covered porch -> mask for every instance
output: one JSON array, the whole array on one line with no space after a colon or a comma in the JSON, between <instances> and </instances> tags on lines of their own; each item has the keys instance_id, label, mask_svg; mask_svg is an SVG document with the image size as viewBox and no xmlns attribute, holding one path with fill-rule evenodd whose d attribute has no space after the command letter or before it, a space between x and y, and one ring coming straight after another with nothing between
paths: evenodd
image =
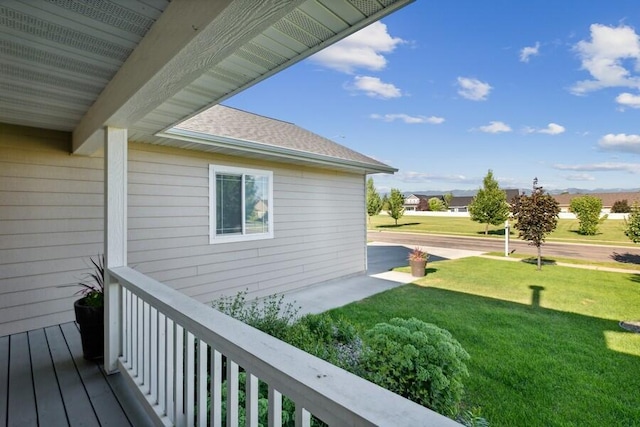
<instances>
[{"instance_id":1,"label":"covered porch","mask_svg":"<svg viewBox=\"0 0 640 427\"><path fill-rule=\"evenodd\" d=\"M125 384L121 374L108 375L103 371L101 361L93 362L83 359L79 331L75 321L21 333L0 337L0 396L0 426L58 426L75 425L98 426L144 426L153 424Z\"/></svg>"},{"instance_id":2,"label":"covered porch","mask_svg":"<svg viewBox=\"0 0 640 427\"><path fill-rule=\"evenodd\" d=\"M270 426L282 425L283 396L295 403L295 426L310 426L314 416L330 425L457 425L453 421L236 321L131 267L128 261L128 168L129 142L167 146L172 155L178 149L230 154L230 147L172 138L169 130L183 121L404 6L410 0L297 0L257 1L159 0L84 2L38 2L14 0L1 5L0 51L0 122L4 135L11 135L0 149L18 148L7 162L11 164L1 218L4 232L22 246L11 246L0 270L4 295L0 312L0 356L0 386L7 399L0 399L0 425L145 425L221 425L224 414L228 426L237 426L243 417L247 425L258 426L260 405L266 402ZM105 355L103 368L80 359L76 326L58 319L70 319L69 297L63 297L52 279L68 284L71 273L79 271L78 254L97 245L105 256ZM26 141L28 132L61 145L69 141L69 160L56 157L52 165L45 162L54 155L47 144ZM22 177L19 170L34 156L39 156L38 176ZM18 232L13 228L25 211L42 229L24 223ZM52 194L67 204L46 210ZM256 154L238 147L232 153L255 159ZM39 187L53 176L57 181L50 191ZM103 185L103 202L96 201L96 185ZM261 382L268 386L268 397L258 393ZM43 208L36 216L29 213L28 205ZM79 206L77 200L91 199L93 206ZM74 242L65 240L66 233L74 233ZM73 184L76 195L65 194Z\"/></svg>"}]
</instances>

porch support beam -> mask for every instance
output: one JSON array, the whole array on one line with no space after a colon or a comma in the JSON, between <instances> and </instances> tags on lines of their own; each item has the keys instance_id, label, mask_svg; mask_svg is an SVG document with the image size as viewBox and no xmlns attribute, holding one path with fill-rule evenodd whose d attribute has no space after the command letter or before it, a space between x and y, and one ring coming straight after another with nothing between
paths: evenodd
<instances>
[{"instance_id":1,"label":"porch support beam","mask_svg":"<svg viewBox=\"0 0 640 427\"><path fill-rule=\"evenodd\" d=\"M138 121L157 108L173 96L299 5L304 0L273 0L268 2L251 0L174 0L168 6L87 112L73 132L72 153L82 155L92 155L100 148L101 134L105 126L130 128ZM165 123L159 123L157 131L173 125L175 120L170 120Z\"/></svg>"},{"instance_id":2,"label":"porch support beam","mask_svg":"<svg viewBox=\"0 0 640 427\"><path fill-rule=\"evenodd\" d=\"M128 148L127 129L123 129L107 127L104 131L104 220L105 290L105 306L104 363L106 372L111 373L117 371L117 359L121 354L122 290L118 283L109 273L110 268L127 266L127 154Z\"/></svg>"}]
</instances>

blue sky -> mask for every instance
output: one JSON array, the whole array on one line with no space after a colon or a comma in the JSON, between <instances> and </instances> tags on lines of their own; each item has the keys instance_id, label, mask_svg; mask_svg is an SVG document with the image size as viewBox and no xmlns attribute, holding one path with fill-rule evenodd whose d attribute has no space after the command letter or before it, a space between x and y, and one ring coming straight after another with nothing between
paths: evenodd
<instances>
[{"instance_id":1,"label":"blue sky","mask_svg":"<svg viewBox=\"0 0 640 427\"><path fill-rule=\"evenodd\" d=\"M490 168L503 188L529 189L535 176L547 190L572 188L640 188L640 0L540 1L418 1L226 101L226 105L294 123L399 169L395 175L374 175L375 184L381 192L395 187L403 191L477 189Z\"/></svg>"}]
</instances>

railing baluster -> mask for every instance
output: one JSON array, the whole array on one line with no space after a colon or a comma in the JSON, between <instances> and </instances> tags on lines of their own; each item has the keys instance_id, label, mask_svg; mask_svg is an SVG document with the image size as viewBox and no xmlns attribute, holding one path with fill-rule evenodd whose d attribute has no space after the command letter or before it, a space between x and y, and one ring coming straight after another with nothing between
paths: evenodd
<instances>
[{"instance_id":1,"label":"railing baluster","mask_svg":"<svg viewBox=\"0 0 640 427\"><path fill-rule=\"evenodd\" d=\"M238 400L238 376L239 366L228 357L226 358L227 366L227 394L226 417L226 427L236 427L239 421L238 412L239 401Z\"/></svg>"},{"instance_id":2,"label":"railing baluster","mask_svg":"<svg viewBox=\"0 0 640 427\"><path fill-rule=\"evenodd\" d=\"M172 369L174 369L174 363L173 359L175 342L174 344L174 323L169 317L165 317L166 344L165 351L165 361L166 359L164 376L166 381L165 388L165 407L166 413L170 420L175 424L174 405L174 401L173 374Z\"/></svg>"},{"instance_id":3,"label":"railing baluster","mask_svg":"<svg viewBox=\"0 0 640 427\"><path fill-rule=\"evenodd\" d=\"M174 424L177 426L185 426L184 407L184 329L175 322L173 330L174 334L173 372L174 378L173 382L174 392L174 415L175 419Z\"/></svg>"},{"instance_id":4,"label":"railing baluster","mask_svg":"<svg viewBox=\"0 0 640 427\"><path fill-rule=\"evenodd\" d=\"M268 392L268 427L280 427L282 424L282 397L281 393L276 390L273 386L269 385Z\"/></svg>"},{"instance_id":5,"label":"railing baluster","mask_svg":"<svg viewBox=\"0 0 640 427\"><path fill-rule=\"evenodd\" d=\"M222 354L213 348L211 349L210 372L211 381L210 384L210 414L211 426L216 427L221 427L222 421L221 405L222 395Z\"/></svg>"},{"instance_id":6,"label":"railing baluster","mask_svg":"<svg viewBox=\"0 0 640 427\"><path fill-rule=\"evenodd\" d=\"M295 427L311 427L311 414L299 404L296 404L295 411Z\"/></svg>"},{"instance_id":7,"label":"railing baluster","mask_svg":"<svg viewBox=\"0 0 640 427\"><path fill-rule=\"evenodd\" d=\"M197 424L199 427L203 427L207 426L207 367L208 363L207 356L208 345L202 340L198 340L197 367L198 365L197 380L197 416L198 414Z\"/></svg>"},{"instance_id":8,"label":"railing baluster","mask_svg":"<svg viewBox=\"0 0 640 427\"><path fill-rule=\"evenodd\" d=\"M258 378L248 371L246 373L245 395L246 397L246 426L251 427L257 427L259 419L258 408L258 401L259 397L258 388Z\"/></svg>"},{"instance_id":9,"label":"railing baluster","mask_svg":"<svg viewBox=\"0 0 640 427\"><path fill-rule=\"evenodd\" d=\"M194 409L195 403L194 399L195 389L195 338L193 334L187 331L186 336L186 341L185 345L186 349L185 372L185 418L185 425L190 426L194 426L195 416Z\"/></svg>"},{"instance_id":10,"label":"railing baluster","mask_svg":"<svg viewBox=\"0 0 640 427\"><path fill-rule=\"evenodd\" d=\"M144 337L144 325L143 321L144 317L144 301L140 298L138 298L137 309L137 337L136 348L137 346L136 368L135 373L138 378L138 381L144 380L143 375L144 371L143 370L144 367L142 358L144 349L143 345Z\"/></svg>"},{"instance_id":11,"label":"railing baluster","mask_svg":"<svg viewBox=\"0 0 640 427\"><path fill-rule=\"evenodd\" d=\"M166 333L166 317L158 311L158 315L157 319L158 327L157 370L157 401L161 409L161 413L166 414L166 400L165 388L166 380L165 382L166 374L166 347L167 349L166 340L167 340Z\"/></svg>"},{"instance_id":12,"label":"railing baluster","mask_svg":"<svg viewBox=\"0 0 640 427\"><path fill-rule=\"evenodd\" d=\"M139 340L138 331L138 318L139 298L134 294L132 301L132 347L131 368L133 376L137 378L138 372L138 338Z\"/></svg>"},{"instance_id":13,"label":"railing baluster","mask_svg":"<svg viewBox=\"0 0 640 427\"><path fill-rule=\"evenodd\" d=\"M127 361L129 369L133 369L133 358L134 352L133 348L134 338L134 300L134 296L132 292L129 292L128 299L128 314L129 318L128 323L128 337L129 335L128 352Z\"/></svg>"},{"instance_id":14,"label":"railing baluster","mask_svg":"<svg viewBox=\"0 0 640 427\"><path fill-rule=\"evenodd\" d=\"M150 317L149 315L150 331L149 360L149 388L150 396L153 402L157 403L157 385L158 379L157 372L158 338L158 313L156 309L150 306Z\"/></svg>"},{"instance_id":15,"label":"railing baluster","mask_svg":"<svg viewBox=\"0 0 640 427\"><path fill-rule=\"evenodd\" d=\"M149 387L150 373L149 367L150 327L150 308L149 303L143 302L142 321L143 327L142 331L143 335L141 356L142 374L142 381L143 389L149 393L150 391Z\"/></svg>"}]
</instances>

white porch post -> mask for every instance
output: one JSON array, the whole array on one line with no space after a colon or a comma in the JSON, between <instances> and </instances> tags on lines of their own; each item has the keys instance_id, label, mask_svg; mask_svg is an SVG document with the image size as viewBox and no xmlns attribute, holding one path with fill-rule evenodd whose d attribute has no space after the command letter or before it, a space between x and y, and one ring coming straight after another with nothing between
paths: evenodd
<instances>
[{"instance_id":1,"label":"white porch post","mask_svg":"<svg viewBox=\"0 0 640 427\"><path fill-rule=\"evenodd\" d=\"M105 266L105 303L104 368L109 373L114 373L117 369L117 359L121 354L122 338L122 291L120 285L109 275L109 268L127 266L127 153L128 147L127 130L107 127L105 131L104 150L104 244Z\"/></svg>"}]
</instances>

